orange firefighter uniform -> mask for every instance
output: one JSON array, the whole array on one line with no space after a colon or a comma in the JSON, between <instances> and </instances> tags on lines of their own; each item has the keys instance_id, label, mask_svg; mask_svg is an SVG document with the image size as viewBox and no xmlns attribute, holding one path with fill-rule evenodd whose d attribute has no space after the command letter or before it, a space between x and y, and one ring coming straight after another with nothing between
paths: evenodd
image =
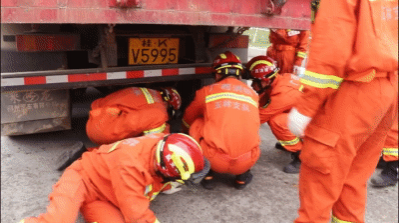
<instances>
[{"instance_id":1,"label":"orange firefighter uniform","mask_svg":"<svg viewBox=\"0 0 399 223\"><path fill-rule=\"evenodd\" d=\"M89 114L89 119L86 125L86 131L88 136L91 141L97 144L107 144L115 142L122 139L153 133L158 133L160 132L169 133L169 125L166 123L168 119L167 104L163 100L159 92L148 88L130 87L113 93L103 98L95 100L91 105L91 110Z\"/></svg>"},{"instance_id":2,"label":"orange firefighter uniform","mask_svg":"<svg viewBox=\"0 0 399 223\"><path fill-rule=\"evenodd\" d=\"M396 161L398 160L398 118L396 118L394 123L391 129L388 133L383 149L382 153L383 157L383 160L387 162Z\"/></svg>"},{"instance_id":3,"label":"orange firefighter uniform","mask_svg":"<svg viewBox=\"0 0 399 223\"><path fill-rule=\"evenodd\" d=\"M293 73L293 66L301 66L302 62L306 56L308 45L310 32L306 30L300 31L302 30L280 29L270 29L269 40L272 45L268 47L266 55L271 57L277 61L277 65L280 69L280 73Z\"/></svg>"},{"instance_id":4,"label":"orange firefighter uniform","mask_svg":"<svg viewBox=\"0 0 399 223\"><path fill-rule=\"evenodd\" d=\"M258 132L260 127L259 113L258 108L258 96L256 92L244 83L232 77L228 77L216 83L204 87L196 92L195 100L187 107L183 117L183 123L189 130L189 134L199 142L203 149L205 157L210 161L212 170L219 173L228 173L236 175L242 174L248 170L255 164L259 157L260 153L260 140Z\"/></svg>"},{"instance_id":5,"label":"orange firefighter uniform","mask_svg":"<svg viewBox=\"0 0 399 223\"><path fill-rule=\"evenodd\" d=\"M301 86L298 76L288 73L284 73L276 76L269 89L260 95L260 105L259 109L260 117L260 122L263 123L267 122L270 127L272 132L283 147L289 151L294 152L300 151L302 146L301 140L288 129L288 113L297 102L301 94Z\"/></svg>"},{"instance_id":6,"label":"orange firefighter uniform","mask_svg":"<svg viewBox=\"0 0 399 223\"><path fill-rule=\"evenodd\" d=\"M302 162L299 180L300 207L298 211L299 216L294 222L328 222L332 211L332 222L364 222L367 181L373 173L379 159L387 133L398 114L397 108L398 98L398 31L397 0L321 0L316 21L312 30L312 38L307 69L300 82L305 84L304 93L296 106L299 113L313 118L305 130L304 143L300 157Z\"/></svg>"},{"instance_id":7,"label":"orange firefighter uniform","mask_svg":"<svg viewBox=\"0 0 399 223\"><path fill-rule=\"evenodd\" d=\"M163 184L163 178L159 177L155 172L155 152L157 143L163 138L164 134L158 133L142 137L125 139L108 145L103 145L91 152L85 152L80 160L75 161L71 166L67 168L57 183L53 186L53 190L49 197L50 203L47 208L47 212L36 217L28 218L20 222L29 223L52 223L56 222L65 223L74 223L80 210L87 222L107 223L111 222L116 223L132 222L153 223L158 221L154 214L149 208L150 201L168 184Z\"/></svg>"}]
</instances>

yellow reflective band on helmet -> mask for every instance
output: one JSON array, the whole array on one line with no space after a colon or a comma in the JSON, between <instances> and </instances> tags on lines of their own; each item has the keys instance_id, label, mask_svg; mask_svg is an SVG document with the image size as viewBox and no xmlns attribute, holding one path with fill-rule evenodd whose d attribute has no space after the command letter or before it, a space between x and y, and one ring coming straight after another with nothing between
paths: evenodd
<instances>
[{"instance_id":1,"label":"yellow reflective band on helmet","mask_svg":"<svg viewBox=\"0 0 399 223\"><path fill-rule=\"evenodd\" d=\"M270 66L271 66L275 65L270 62L265 60L259 60L255 62L250 66L249 70L251 70L256 66L260 64L264 64Z\"/></svg>"},{"instance_id":2,"label":"yellow reflective band on helmet","mask_svg":"<svg viewBox=\"0 0 399 223\"><path fill-rule=\"evenodd\" d=\"M182 118L182 122L185 127L190 128L190 125L183 119Z\"/></svg>"},{"instance_id":3,"label":"yellow reflective band on helmet","mask_svg":"<svg viewBox=\"0 0 399 223\"><path fill-rule=\"evenodd\" d=\"M122 141L122 140L115 143L114 144L108 151L108 153L109 153L115 150L118 145L122 142Z\"/></svg>"},{"instance_id":4,"label":"yellow reflective band on helmet","mask_svg":"<svg viewBox=\"0 0 399 223\"><path fill-rule=\"evenodd\" d=\"M147 88L140 88L144 95L146 99L148 104L150 104L154 103L154 100L151 94L148 90Z\"/></svg>"},{"instance_id":5,"label":"yellow reflective band on helmet","mask_svg":"<svg viewBox=\"0 0 399 223\"><path fill-rule=\"evenodd\" d=\"M278 72L276 72L272 75L268 76L269 79L272 78L278 74Z\"/></svg>"},{"instance_id":6,"label":"yellow reflective band on helmet","mask_svg":"<svg viewBox=\"0 0 399 223\"><path fill-rule=\"evenodd\" d=\"M216 93L218 94L214 94L206 96L206 103L212 102L217 100L226 99L231 99L246 102L256 107L258 107L258 103L254 101L251 97L237 94L233 93Z\"/></svg>"},{"instance_id":7,"label":"yellow reflective band on helmet","mask_svg":"<svg viewBox=\"0 0 399 223\"><path fill-rule=\"evenodd\" d=\"M223 53L219 55L222 59L226 59L228 57Z\"/></svg>"},{"instance_id":8,"label":"yellow reflective band on helmet","mask_svg":"<svg viewBox=\"0 0 399 223\"><path fill-rule=\"evenodd\" d=\"M169 150L173 152L170 158L174 161L173 162L179 171L182 180L186 180L190 178L191 174L195 172L195 166L193 161L188 153L177 146L172 144L169 145ZM185 163L183 161L184 159Z\"/></svg>"},{"instance_id":9,"label":"yellow reflective band on helmet","mask_svg":"<svg viewBox=\"0 0 399 223\"><path fill-rule=\"evenodd\" d=\"M297 52L297 56L303 58L307 57L306 56L306 53L304 52Z\"/></svg>"},{"instance_id":10,"label":"yellow reflective band on helmet","mask_svg":"<svg viewBox=\"0 0 399 223\"><path fill-rule=\"evenodd\" d=\"M354 222L353 222L341 220L334 216L332 216L331 223L356 223Z\"/></svg>"},{"instance_id":11,"label":"yellow reflective band on helmet","mask_svg":"<svg viewBox=\"0 0 399 223\"><path fill-rule=\"evenodd\" d=\"M224 68L232 68L243 69L242 65L238 64L233 64L235 65L229 64L222 66L217 68L216 70L220 70Z\"/></svg>"},{"instance_id":12,"label":"yellow reflective band on helmet","mask_svg":"<svg viewBox=\"0 0 399 223\"><path fill-rule=\"evenodd\" d=\"M305 72L304 76L300 79L300 82L307 85L318 88L327 88L338 89L343 80L343 78L337 77L338 76L319 74L314 72L309 71L305 71Z\"/></svg>"},{"instance_id":13,"label":"yellow reflective band on helmet","mask_svg":"<svg viewBox=\"0 0 399 223\"><path fill-rule=\"evenodd\" d=\"M394 156L398 157L398 148L383 148L383 155L387 155Z\"/></svg>"},{"instance_id":14,"label":"yellow reflective band on helmet","mask_svg":"<svg viewBox=\"0 0 399 223\"><path fill-rule=\"evenodd\" d=\"M166 128L166 124L165 123L163 124L159 127L152 129L144 131L143 130L144 135L146 135L154 133L159 133L163 132Z\"/></svg>"},{"instance_id":15,"label":"yellow reflective band on helmet","mask_svg":"<svg viewBox=\"0 0 399 223\"><path fill-rule=\"evenodd\" d=\"M297 136L295 139L288 141L277 140L281 143L282 146L287 146L285 145L291 146L289 145L294 145L300 142L300 140Z\"/></svg>"}]
</instances>

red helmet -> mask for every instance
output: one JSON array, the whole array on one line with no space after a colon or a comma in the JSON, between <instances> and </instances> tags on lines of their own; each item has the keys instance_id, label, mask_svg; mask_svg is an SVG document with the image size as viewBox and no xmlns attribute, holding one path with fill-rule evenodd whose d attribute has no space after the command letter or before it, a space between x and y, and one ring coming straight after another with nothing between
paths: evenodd
<instances>
[{"instance_id":1,"label":"red helmet","mask_svg":"<svg viewBox=\"0 0 399 223\"><path fill-rule=\"evenodd\" d=\"M212 68L213 72L218 74L227 75L240 76L243 70L242 64L241 61L238 56L229 51L225 51L227 52L218 55L215 59L213 63Z\"/></svg>"},{"instance_id":2,"label":"red helmet","mask_svg":"<svg viewBox=\"0 0 399 223\"><path fill-rule=\"evenodd\" d=\"M266 56L259 56L252 58L246 65L252 77L259 80L269 82L276 76L279 70L276 65L277 63L275 60L270 57Z\"/></svg>"},{"instance_id":3,"label":"red helmet","mask_svg":"<svg viewBox=\"0 0 399 223\"><path fill-rule=\"evenodd\" d=\"M201 146L190 136L182 133L174 133L165 136L157 145L156 154L156 167L161 174L167 178L176 179L180 179L187 181L195 182L203 178L210 170L210 163L204 158Z\"/></svg>"},{"instance_id":4,"label":"red helmet","mask_svg":"<svg viewBox=\"0 0 399 223\"><path fill-rule=\"evenodd\" d=\"M166 101L174 110L178 110L181 106L182 101L181 98L181 97L177 90L171 87L164 87L166 88L162 88L160 93L161 93L162 96L164 101Z\"/></svg>"}]
</instances>

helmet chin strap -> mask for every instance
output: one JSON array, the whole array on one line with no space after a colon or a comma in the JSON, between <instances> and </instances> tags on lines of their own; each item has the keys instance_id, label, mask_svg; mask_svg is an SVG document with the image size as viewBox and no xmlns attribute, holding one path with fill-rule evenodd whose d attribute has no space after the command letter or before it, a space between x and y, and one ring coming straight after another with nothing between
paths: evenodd
<instances>
[{"instance_id":1,"label":"helmet chin strap","mask_svg":"<svg viewBox=\"0 0 399 223\"><path fill-rule=\"evenodd\" d=\"M263 87L262 88L261 80L257 79L253 80L257 82L254 82L257 84L260 89L260 90L256 92L260 95L261 94L271 87L271 85L275 79L274 76L270 81L270 82L267 86Z\"/></svg>"},{"instance_id":2,"label":"helmet chin strap","mask_svg":"<svg viewBox=\"0 0 399 223\"><path fill-rule=\"evenodd\" d=\"M222 76L215 82L218 82L225 79L225 78L230 77L236 77L234 78L239 79L239 76L241 75L237 75L236 71L240 72L242 72L235 68L225 68L222 70L228 70L226 74L222 71L221 73L214 73L215 77L218 74L220 75L218 76Z\"/></svg>"}]
</instances>

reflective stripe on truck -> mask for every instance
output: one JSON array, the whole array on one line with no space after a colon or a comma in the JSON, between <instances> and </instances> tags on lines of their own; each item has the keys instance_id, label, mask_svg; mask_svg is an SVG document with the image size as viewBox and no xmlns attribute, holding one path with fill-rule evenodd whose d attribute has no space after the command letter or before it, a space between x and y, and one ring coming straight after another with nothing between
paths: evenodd
<instances>
[{"instance_id":1,"label":"reflective stripe on truck","mask_svg":"<svg viewBox=\"0 0 399 223\"><path fill-rule=\"evenodd\" d=\"M46 84L63 83L74 83L79 82L100 81L112 80L131 79L137 78L156 77L160 77L182 75L202 74L206 74L211 73L211 69L208 67L188 67L186 68L173 68L163 69L141 70L128 71L112 72L90 73L77 73L73 74L53 75L34 76L16 77L2 77L1 82L2 87L13 86L40 85Z\"/></svg>"}]
</instances>

